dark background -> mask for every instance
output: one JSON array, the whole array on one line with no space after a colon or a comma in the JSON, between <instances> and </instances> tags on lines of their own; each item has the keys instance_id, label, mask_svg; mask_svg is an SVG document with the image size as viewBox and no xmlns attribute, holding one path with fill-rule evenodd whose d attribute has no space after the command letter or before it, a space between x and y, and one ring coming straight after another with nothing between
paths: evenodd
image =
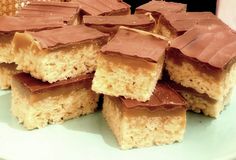
<instances>
[{"instance_id":1,"label":"dark background","mask_svg":"<svg viewBox=\"0 0 236 160\"><path fill-rule=\"evenodd\" d=\"M190 11L210 11L215 14L216 8L216 0L165 0L168 1L184 3L188 5L187 10ZM148 2L151 0L123 0L126 2L130 4L131 6L132 4L132 11L134 11L136 7L140 6L140 5Z\"/></svg>"}]
</instances>

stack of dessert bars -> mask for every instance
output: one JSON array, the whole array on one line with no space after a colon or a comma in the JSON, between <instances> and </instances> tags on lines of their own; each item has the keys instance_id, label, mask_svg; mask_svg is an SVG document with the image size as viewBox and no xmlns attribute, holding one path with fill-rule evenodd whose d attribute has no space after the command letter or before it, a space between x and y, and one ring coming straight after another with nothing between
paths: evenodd
<instances>
[{"instance_id":1,"label":"stack of dessert bars","mask_svg":"<svg viewBox=\"0 0 236 160\"><path fill-rule=\"evenodd\" d=\"M152 0L136 9L135 14L131 14L129 5L120 0L73 0L69 2L45 2L39 1L31 2L24 7L14 16L0 16L0 23L0 85L2 89L12 88L11 110L13 115L28 129L42 128L49 124L61 123L69 119L95 112L98 106L99 96L103 97L103 104L102 113L122 149L127 149L167 144L182 141L186 127L186 110L191 110L212 117L218 117L220 113L230 101L230 94L236 82L236 69L235 65L236 49L236 36L227 25L210 12L186 12L186 4Z\"/></svg>"}]
</instances>

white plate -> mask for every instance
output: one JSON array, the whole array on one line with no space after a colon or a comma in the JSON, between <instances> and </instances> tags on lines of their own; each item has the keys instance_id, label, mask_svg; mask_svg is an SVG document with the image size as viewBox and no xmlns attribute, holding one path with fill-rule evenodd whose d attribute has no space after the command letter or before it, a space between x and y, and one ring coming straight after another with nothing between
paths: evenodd
<instances>
[{"instance_id":1,"label":"white plate","mask_svg":"<svg viewBox=\"0 0 236 160\"><path fill-rule=\"evenodd\" d=\"M112 134L104 120L101 113L97 113L72 120L60 125L52 125L39 130L27 131L23 129L21 125L18 124L15 118L10 115L10 93L0 96L0 159L27 160L44 160L48 159L53 160L70 160L74 159L89 160L108 160L106 159L119 160L123 159L136 160L164 160L174 159L183 160L185 159L190 160L203 160L220 159L218 160L232 159L236 159L236 92L234 92L232 102L217 120L192 113L188 113L188 118L186 134L182 143L178 143L171 145L152 147L141 149L136 149L125 151L120 150L117 145L115 138Z\"/></svg>"}]
</instances>

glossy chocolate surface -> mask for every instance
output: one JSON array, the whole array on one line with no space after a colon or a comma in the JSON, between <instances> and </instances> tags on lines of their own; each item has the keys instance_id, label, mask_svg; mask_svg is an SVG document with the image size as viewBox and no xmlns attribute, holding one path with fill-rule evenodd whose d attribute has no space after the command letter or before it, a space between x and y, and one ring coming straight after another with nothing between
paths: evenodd
<instances>
[{"instance_id":1,"label":"glossy chocolate surface","mask_svg":"<svg viewBox=\"0 0 236 160\"><path fill-rule=\"evenodd\" d=\"M38 32L26 32L29 34L37 41L38 41L42 49L53 49L69 45L78 44L83 42L90 41L100 40L104 42L104 44L107 40L109 36L109 35L98 31L95 29L90 28L83 25L80 25L76 26L64 26L66 27L51 30L47 30Z\"/></svg>"},{"instance_id":2,"label":"glossy chocolate surface","mask_svg":"<svg viewBox=\"0 0 236 160\"><path fill-rule=\"evenodd\" d=\"M230 62L232 60L236 57L236 34L232 32L233 31L221 27L215 26L208 27L204 26L196 26L196 27L187 32L181 36L180 36L171 42L170 50L173 52L173 49L177 49L177 51L181 51L179 53L184 55L186 57L190 58L194 61L199 62L203 63L198 65L204 65L204 64L217 68L222 69L226 67ZM167 53L169 54L167 55L171 57L171 53Z\"/></svg>"},{"instance_id":3,"label":"glossy chocolate surface","mask_svg":"<svg viewBox=\"0 0 236 160\"><path fill-rule=\"evenodd\" d=\"M227 26L219 19L213 14L210 12L183 12L181 13L175 13L177 14L169 13L164 13L163 16L160 21L161 24L167 26L167 28L172 28L177 35L181 35L182 34L193 27L197 24L206 25L206 26L217 25L225 27Z\"/></svg>"},{"instance_id":4,"label":"glossy chocolate surface","mask_svg":"<svg viewBox=\"0 0 236 160\"><path fill-rule=\"evenodd\" d=\"M47 82L43 82L40 80L36 79L32 77L28 74L24 73L20 73L15 75L14 75L13 79L23 86L26 89L32 93L42 93L44 92L54 90L63 87L65 88L73 85L84 84L84 86L91 87L91 85L94 74L88 74L80 76L75 78L71 78L66 80L56 82L51 84Z\"/></svg>"},{"instance_id":5,"label":"glossy chocolate surface","mask_svg":"<svg viewBox=\"0 0 236 160\"><path fill-rule=\"evenodd\" d=\"M176 91L171 88L170 88L168 84L163 82L159 82L156 86L156 87L149 101L145 102L139 102L139 101L122 98L120 98L124 106L129 109L136 108L143 108L141 107L147 108L150 110L154 110L163 109L170 110L176 108L184 108L186 104L186 103L182 96L179 95Z\"/></svg>"},{"instance_id":6,"label":"glossy chocolate surface","mask_svg":"<svg viewBox=\"0 0 236 160\"><path fill-rule=\"evenodd\" d=\"M83 15L94 15L92 16L101 15L122 15L130 13L130 6L122 1L122 0L85 0L72 0L72 2L74 2L79 3L80 7L80 9Z\"/></svg>"},{"instance_id":7,"label":"glossy chocolate surface","mask_svg":"<svg viewBox=\"0 0 236 160\"><path fill-rule=\"evenodd\" d=\"M162 57L164 55L166 47L168 46L168 42L158 37L157 37L153 34L146 32L129 29L124 28L120 28L116 35L108 42L108 44L102 47L101 52L104 54L114 53L135 57L143 58L148 60L149 61L153 62L157 62L161 56Z\"/></svg>"},{"instance_id":8,"label":"glossy chocolate surface","mask_svg":"<svg viewBox=\"0 0 236 160\"><path fill-rule=\"evenodd\" d=\"M181 12L185 12L186 10L187 5L186 4L170 2L160 1L153 0L136 8L136 13L141 13L150 12L154 14L159 15L163 13L169 12L176 13Z\"/></svg>"},{"instance_id":9,"label":"glossy chocolate surface","mask_svg":"<svg viewBox=\"0 0 236 160\"><path fill-rule=\"evenodd\" d=\"M19 12L17 15L17 16L30 17L61 17L66 23L78 16L79 12L79 8L80 8L78 3L59 2L54 2L44 1L42 2L31 2L25 7L21 10Z\"/></svg>"},{"instance_id":10,"label":"glossy chocolate surface","mask_svg":"<svg viewBox=\"0 0 236 160\"><path fill-rule=\"evenodd\" d=\"M49 29L58 28L64 26L63 20L61 18L55 17L33 17L35 18L27 17L28 18L22 17L3 16L1 16L0 19L0 33L11 33L29 31L37 31Z\"/></svg>"}]
</instances>

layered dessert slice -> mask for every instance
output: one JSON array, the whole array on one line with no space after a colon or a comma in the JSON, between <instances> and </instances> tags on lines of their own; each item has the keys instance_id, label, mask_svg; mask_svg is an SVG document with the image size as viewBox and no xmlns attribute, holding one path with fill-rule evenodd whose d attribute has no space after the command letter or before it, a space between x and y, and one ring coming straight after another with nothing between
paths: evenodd
<instances>
[{"instance_id":1,"label":"layered dessert slice","mask_svg":"<svg viewBox=\"0 0 236 160\"><path fill-rule=\"evenodd\" d=\"M59 2L43 1L31 1L31 2L26 5L28 6L23 7L17 14L17 16L24 17L59 17L67 24L73 24L75 25L79 23L79 10L80 8L78 3Z\"/></svg>"},{"instance_id":2,"label":"layered dessert slice","mask_svg":"<svg viewBox=\"0 0 236 160\"><path fill-rule=\"evenodd\" d=\"M16 33L13 40L13 45L15 57L15 62L18 66L17 65L17 69L29 73L34 77L38 79L52 83L60 80L64 80L68 78L75 77L88 73L95 72L97 56L102 45L106 44L109 36L94 29L81 25L78 26L66 26L62 28L50 30L35 32Z\"/></svg>"},{"instance_id":3,"label":"layered dessert slice","mask_svg":"<svg viewBox=\"0 0 236 160\"><path fill-rule=\"evenodd\" d=\"M98 98L97 94L91 90L91 86L93 74L88 74L74 78L63 81L58 82L51 84L47 82L43 82L39 80L33 78L28 74L24 73L20 73L13 76L12 89L12 103L11 110L14 116L18 118L20 124L21 122L25 128L30 129L40 128L44 127L49 124L54 124L63 122L66 120L74 118L83 115L89 114L94 112L97 106Z\"/></svg>"},{"instance_id":4,"label":"layered dessert slice","mask_svg":"<svg viewBox=\"0 0 236 160\"><path fill-rule=\"evenodd\" d=\"M138 14L143 14L148 12L152 13L153 17L156 19L157 23L158 23L160 15L167 12L168 13L173 13L186 12L187 5L185 4L179 3L169 2L153 0L136 8L135 13Z\"/></svg>"},{"instance_id":5,"label":"layered dessert slice","mask_svg":"<svg viewBox=\"0 0 236 160\"><path fill-rule=\"evenodd\" d=\"M210 99L217 102L222 105L212 105L211 109L202 110L204 114L208 115L212 117L217 117L227 103L227 98L236 82L236 66L235 62L236 52L235 53L236 45L236 34L230 31L220 27L210 27L197 26L171 42L171 46L168 50L166 56L166 69L170 77L170 79L183 86L188 87L193 89L200 94L208 95L201 97L208 103L209 98ZM197 108L202 109L201 104L204 101L198 101L188 97L186 98L190 103L192 108ZM193 103L190 101L192 100L196 101ZM207 103L205 106L209 106Z\"/></svg>"},{"instance_id":6,"label":"layered dessert slice","mask_svg":"<svg viewBox=\"0 0 236 160\"><path fill-rule=\"evenodd\" d=\"M176 92L164 83L158 83L151 98L149 101L144 103L133 100L125 99L121 97L117 97L104 96L103 111L103 115L116 138L119 144L122 149L127 149L145 147L156 145L170 144L172 143L182 141L185 130L186 124L186 104L183 98Z\"/></svg>"},{"instance_id":7,"label":"layered dessert slice","mask_svg":"<svg viewBox=\"0 0 236 160\"><path fill-rule=\"evenodd\" d=\"M110 15L125 15L130 14L130 5L129 5L121 0L71 0L71 2L75 2L80 4L80 15L81 19L84 15L90 15L94 16L103 15L101 16Z\"/></svg>"},{"instance_id":8,"label":"layered dessert slice","mask_svg":"<svg viewBox=\"0 0 236 160\"><path fill-rule=\"evenodd\" d=\"M159 23L157 27L157 33L161 34L162 35L171 39L175 38L181 35L196 25L196 24L205 25L209 27L212 25L218 25L224 27L228 27L224 23L213 14L210 12L184 12L180 13L164 13L160 16Z\"/></svg>"},{"instance_id":9,"label":"layered dessert slice","mask_svg":"<svg viewBox=\"0 0 236 160\"><path fill-rule=\"evenodd\" d=\"M10 82L11 76L11 75L17 72L15 67L17 65L13 64L14 60L14 56L12 52L12 45L11 43L15 32L24 32L25 30L34 31L38 31L42 30L58 28L63 26L64 25L63 21L59 18L52 17L42 18L39 17L33 18L15 17L7 16L1 16L0 19L0 66L1 70L0 81L1 81L0 86L1 89L8 89L10 86L11 80Z\"/></svg>"},{"instance_id":10,"label":"layered dessert slice","mask_svg":"<svg viewBox=\"0 0 236 160\"><path fill-rule=\"evenodd\" d=\"M97 61L97 67L93 81L92 89L98 93L102 93L106 95L115 96L115 97L122 96L140 101L148 101L150 98L155 88L158 79L160 79L163 67L165 50L168 44L167 41L162 39L156 35L144 31L122 27L121 27L117 33L102 49Z\"/></svg>"},{"instance_id":11,"label":"layered dessert slice","mask_svg":"<svg viewBox=\"0 0 236 160\"><path fill-rule=\"evenodd\" d=\"M146 31L153 32L155 25L155 21L151 15L149 14L136 14L134 15L113 16L84 16L83 18L83 22L86 26L94 28L100 31L105 33L109 33L111 35L115 35L118 30L120 26L124 26L132 28L134 28Z\"/></svg>"}]
</instances>

